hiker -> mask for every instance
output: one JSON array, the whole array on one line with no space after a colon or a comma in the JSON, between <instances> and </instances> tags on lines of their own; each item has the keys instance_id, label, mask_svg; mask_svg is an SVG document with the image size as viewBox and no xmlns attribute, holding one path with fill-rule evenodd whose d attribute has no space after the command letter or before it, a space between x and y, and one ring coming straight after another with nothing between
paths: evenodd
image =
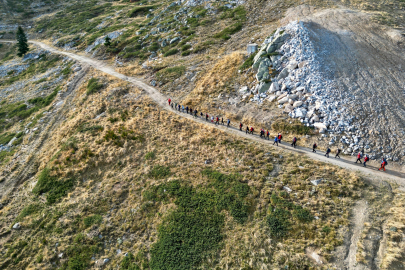
<instances>
[{"instance_id":1,"label":"hiker","mask_svg":"<svg viewBox=\"0 0 405 270\"><path fill-rule=\"evenodd\" d=\"M331 150L328 146L325 156L329 158L329 154L331 151Z\"/></svg>"},{"instance_id":2,"label":"hiker","mask_svg":"<svg viewBox=\"0 0 405 270\"><path fill-rule=\"evenodd\" d=\"M268 130L267 131L267 138L269 141L269 136L270 134Z\"/></svg>"},{"instance_id":3,"label":"hiker","mask_svg":"<svg viewBox=\"0 0 405 270\"><path fill-rule=\"evenodd\" d=\"M185 108L183 104L182 107L182 112L184 113Z\"/></svg>"},{"instance_id":4,"label":"hiker","mask_svg":"<svg viewBox=\"0 0 405 270\"><path fill-rule=\"evenodd\" d=\"M243 124L241 122L239 125L240 131L242 131Z\"/></svg>"},{"instance_id":5,"label":"hiker","mask_svg":"<svg viewBox=\"0 0 405 270\"><path fill-rule=\"evenodd\" d=\"M385 172L385 167L387 164L386 159L384 158L382 158L381 168L380 166L379 170L383 169Z\"/></svg>"},{"instance_id":6,"label":"hiker","mask_svg":"<svg viewBox=\"0 0 405 270\"><path fill-rule=\"evenodd\" d=\"M188 105L186 108L187 115L189 111Z\"/></svg>"},{"instance_id":7,"label":"hiker","mask_svg":"<svg viewBox=\"0 0 405 270\"><path fill-rule=\"evenodd\" d=\"M170 107L171 101L171 99L169 97L168 102Z\"/></svg>"},{"instance_id":8,"label":"hiker","mask_svg":"<svg viewBox=\"0 0 405 270\"><path fill-rule=\"evenodd\" d=\"M206 114L206 121L208 121L209 116L210 115Z\"/></svg>"},{"instance_id":9,"label":"hiker","mask_svg":"<svg viewBox=\"0 0 405 270\"><path fill-rule=\"evenodd\" d=\"M223 116L221 119L221 124L224 125Z\"/></svg>"},{"instance_id":10,"label":"hiker","mask_svg":"<svg viewBox=\"0 0 405 270\"><path fill-rule=\"evenodd\" d=\"M263 134L263 129L260 129L260 138L262 138Z\"/></svg>"},{"instance_id":11,"label":"hiker","mask_svg":"<svg viewBox=\"0 0 405 270\"><path fill-rule=\"evenodd\" d=\"M194 115L197 119L197 114L198 112L195 108L194 113Z\"/></svg>"},{"instance_id":12,"label":"hiker","mask_svg":"<svg viewBox=\"0 0 405 270\"><path fill-rule=\"evenodd\" d=\"M216 119L215 125L217 125L218 124L219 126L219 118L217 116Z\"/></svg>"},{"instance_id":13,"label":"hiker","mask_svg":"<svg viewBox=\"0 0 405 270\"><path fill-rule=\"evenodd\" d=\"M339 156L342 150L338 148L336 153L335 158L338 158L336 157L340 158L340 156Z\"/></svg>"},{"instance_id":14,"label":"hiker","mask_svg":"<svg viewBox=\"0 0 405 270\"><path fill-rule=\"evenodd\" d=\"M178 106L178 111L180 111L180 107L181 108L179 103Z\"/></svg>"},{"instance_id":15,"label":"hiker","mask_svg":"<svg viewBox=\"0 0 405 270\"><path fill-rule=\"evenodd\" d=\"M361 165L362 161L361 162L362 155L360 151L357 156L357 159L355 163L356 163L356 165L359 160Z\"/></svg>"},{"instance_id":16,"label":"hiker","mask_svg":"<svg viewBox=\"0 0 405 270\"><path fill-rule=\"evenodd\" d=\"M366 164L369 160L369 158L367 154L364 159L364 163L363 164L365 168L366 166Z\"/></svg>"},{"instance_id":17,"label":"hiker","mask_svg":"<svg viewBox=\"0 0 405 270\"><path fill-rule=\"evenodd\" d=\"M251 127L250 132L253 136L254 129L255 128Z\"/></svg>"},{"instance_id":18,"label":"hiker","mask_svg":"<svg viewBox=\"0 0 405 270\"><path fill-rule=\"evenodd\" d=\"M278 138L279 143L281 143L282 137L281 133L279 133Z\"/></svg>"},{"instance_id":19,"label":"hiker","mask_svg":"<svg viewBox=\"0 0 405 270\"><path fill-rule=\"evenodd\" d=\"M200 114L201 118L203 118L203 113L201 111Z\"/></svg>"},{"instance_id":20,"label":"hiker","mask_svg":"<svg viewBox=\"0 0 405 270\"><path fill-rule=\"evenodd\" d=\"M227 119L227 127L231 126L230 125L230 119Z\"/></svg>"},{"instance_id":21,"label":"hiker","mask_svg":"<svg viewBox=\"0 0 405 270\"><path fill-rule=\"evenodd\" d=\"M247 135L249 131L249 127L247 125L246 129L246 133Z\"/></svg>"},{"instance_id":22,"label":"hiker","mask_svg":"<svg viewBox=\"0 0 405 270\"><path fill-rule=\"evenodd\" d=\"M273 146L275 143L278 147L278 141L279 143L278 136L275 136Z\"/></svg>"},{"instance_id":23,"label":"hiker","mask_svg":"<svg viewBox=\"0 0 405 270\"><path fill-rule=\"evenodd\" d=\"M318 147L317 146L315 142L313 145L313 152L317 153L316 152L316 150L314 150Z\"/></svg>"},{"instance_id":24,"label":"hiker","mask_svg":"<svg viewBox=\"0 0 405 270\"><path fill-rule=\"evenodd\" d=\"M172 102L170 106L171 106L172 109L173 107L173 103Z\"/></svg>"},{"instance_id":25,"label":"hiker","mask_svg":"<svg viewBox=\"0 0 405 270\"><path fill-rule=\"evenodd\" d=\"M291 145L292 146L295 148L296 148L296 145L297 139L298 138L294 137Z\"/></svg>"},{"instance_id":26,"label":"hiker","mask_svg":"<svg viewBox=\"0 0 405 270\"><path fill-rule=\"evenodd\" d=\"M212 116L211 119L211 123L214 123L214 116Z\"/></svg>"}]
</instances>

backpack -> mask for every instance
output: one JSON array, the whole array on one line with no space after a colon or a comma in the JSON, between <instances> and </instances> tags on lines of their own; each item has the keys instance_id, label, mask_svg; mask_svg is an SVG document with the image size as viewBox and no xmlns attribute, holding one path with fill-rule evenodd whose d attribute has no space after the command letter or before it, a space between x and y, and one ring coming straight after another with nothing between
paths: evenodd
<instances>
[{"instance_id":1,"label":"backpack","mask_svg":"<svg viewBox=\"0 0 405 270\"><path fill-rule=\"evenodd\" d=\"M384 159L385 165L388 165L388 161L387 163L386 159Z\"/></svg>"}]
</instances>

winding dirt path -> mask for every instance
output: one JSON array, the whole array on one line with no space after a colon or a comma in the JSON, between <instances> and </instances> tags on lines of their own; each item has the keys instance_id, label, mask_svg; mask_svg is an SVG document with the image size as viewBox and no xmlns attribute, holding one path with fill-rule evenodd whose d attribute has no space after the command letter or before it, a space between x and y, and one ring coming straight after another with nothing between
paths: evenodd
<instances>
[{"instance_id":1,"label":"winding dirt path","mask_svg":"<svg viewBox=\"0 0 405 270\"><path fill-rule=\"evenodd\" d=\"M168 104L167 100L168 98L163 95L155 88L149 85L139 78L134 77L130 77L115 71L115 68L109 65L104 61L94 59L73 53L59 50L44 43L39 41L28 41L31 43L41 48L49 51L53 53L67 56L80 62L83 64L87 64L98 70L123 80L130 82L135 86L140 88L147 92L150 97L163 108L193 121L213 126L212 124L204 121L204 119L194 117L188 114L182 113L171 108ZM319 150L317 153L313 153L311 149L303 147L292 148L289 143L279 144L278 148L291 152L306 155L312 159L335 165L349 170L358 172L367 178L379 181L388 179L396 181L400 185L405 187L405 173L394 171L389 169L385 172L379 172L377 167L369 166L366 168L361 165L354 164L353 160L348 160L344 158L338 159L332 158L326 158ZM235 127L228 128L223 126L214 126L223 131L242 137L272 146L273 147L278 147L272 145L272 140L269 141L262 139L257 135L250 135L240 131ZM0 42L9 42L13 43L16 41L0 40Z\"/></svg>"}]
</instances>

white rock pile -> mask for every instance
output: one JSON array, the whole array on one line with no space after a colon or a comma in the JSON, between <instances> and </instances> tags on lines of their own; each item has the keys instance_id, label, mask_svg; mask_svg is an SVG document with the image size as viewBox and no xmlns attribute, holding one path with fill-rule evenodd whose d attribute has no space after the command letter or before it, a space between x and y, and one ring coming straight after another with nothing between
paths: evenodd
<instances>
[{"instance_id":1,"label":"white rock pile","mask_svg":"<svg viewBox=\"0 0 405 270\"><path fill-rule=\"evenodd\" d=\"M284 108L284 112L293 118L297 118L306 125L317 128L323 133L327 130L339 134L345 131L356 131L353 124L354 117L349 115L344 105L348 103L347 98L338 91L336 85L332 80L328 79L317 60L316 52L310 39L308 31L302 22L295 21L284 27L279 28L274 34L265 40L255 57L252 68L256 74L257 84L252 91L255 95L250 101L255 102L261 102L266 99L272 102L277 102L280 108Z\"/></svg>"}]
</instances>

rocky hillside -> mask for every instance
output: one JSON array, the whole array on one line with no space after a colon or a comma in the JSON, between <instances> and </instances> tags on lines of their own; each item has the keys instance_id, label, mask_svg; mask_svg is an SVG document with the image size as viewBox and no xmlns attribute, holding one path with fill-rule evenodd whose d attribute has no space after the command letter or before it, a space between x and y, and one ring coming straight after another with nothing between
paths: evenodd
<instances>
[{"instance_id":1,"label":"rocky hillside","mask_svg":"<svg viewBox=\"0 0 405 270\"><path fill-rule=\"evenodd\" d=\"M354 172L351 166L340 167L310 159L302 152L293 152L273 147L266 141L252 136L248 138L196 118L163 107L134 84L106 74L86 64L32 45L30 52L21 58L16 57L16 45L0 42L0 269L362 269L404 269L403 181L392 182L371 170L369 174ZM377 165L383 156L389 160L389 169L401 171L404 153L403 92L403 11L405 7L403 1L298 1L154 1L72 1L1 2L0 36L4 39L13 38L17 23L22 23L30 36L61 50L88 57L99 66L109 65L124 76L141 78L173 101L231 121L234 127L240 123L269 130L272 137L281 131L288 142L296 135L300 146L310 147L315 141L322 151L327 147L343 149L343 161L361 150L370 155L372 165ZM248 55L245 47L249 44L257 43L257 52Z\"/></svg>"}]
</instances>

